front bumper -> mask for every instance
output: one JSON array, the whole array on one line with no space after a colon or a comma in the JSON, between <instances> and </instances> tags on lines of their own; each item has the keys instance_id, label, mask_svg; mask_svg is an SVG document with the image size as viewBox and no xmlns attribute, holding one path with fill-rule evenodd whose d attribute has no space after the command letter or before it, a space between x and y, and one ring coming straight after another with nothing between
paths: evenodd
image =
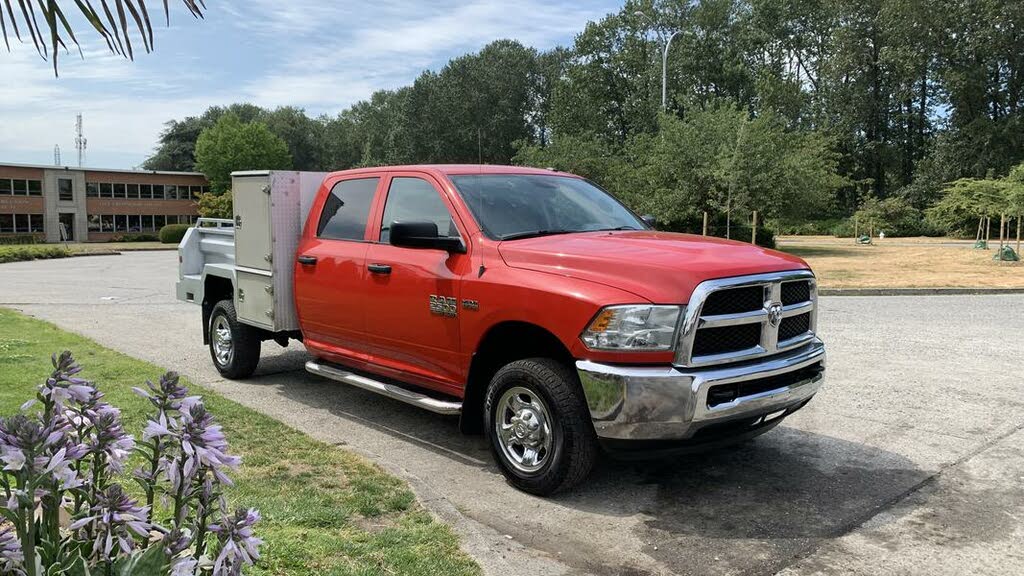
<instances>
[{"instance_id":1,"label":"front bumper","mask_svg":"<svg viewBox=\"0 0 1024 576\"><path fill-rule=\"evenodd\" d=\"M702 429L714 425L758 417L796 408L808 401L821 387L825 362L825 350L822 342L816 338L808 344L783 354L742 364L702 369L687 369L668 366L624 366L601 364L583 360L577 361L576 365L597 435L604 440L684 440L692 438Z\"/></svg>"}]
</instances>

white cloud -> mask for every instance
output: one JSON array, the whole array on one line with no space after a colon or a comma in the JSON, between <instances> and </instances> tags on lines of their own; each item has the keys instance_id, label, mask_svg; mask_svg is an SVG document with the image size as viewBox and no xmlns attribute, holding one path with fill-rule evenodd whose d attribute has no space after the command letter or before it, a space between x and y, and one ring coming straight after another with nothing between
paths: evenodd
<instances>
[{"instance_id":1,"label":"white cloud","mask_svg":"<svg viewBox=\"0 0 1024 576\"><path fill-rule=\"evenodd\" d=\"M84 62L76 51L61 56L60 78L54 78L51 66L39 58L30 44L13 44L11 53L0 52L0 108L0 159L49 163L54 143L61 146L66 164L73 154L73 125L75 114L83 112L91 165L100 160L115 167L135 166L150 154L166 121L200 113L208 107L244 100L266 106L297 105L316 113L337 113L357 100L368 98L374 90L408 85L423 69L441 67L449 58L478 49L495 39L510 38L541 49L571 41L587 22L616 7L617 0L555 3L542 0L503 1L499 0L455 1L378 0L372 3L305 0L227 0L209 5L205 20L197 23L181 9L171 11L172 26L164 27L161 14L153 14L156 53L137 51L135 63L109 53L99 37L81 22Z\"/></svg>"}]
</instances>

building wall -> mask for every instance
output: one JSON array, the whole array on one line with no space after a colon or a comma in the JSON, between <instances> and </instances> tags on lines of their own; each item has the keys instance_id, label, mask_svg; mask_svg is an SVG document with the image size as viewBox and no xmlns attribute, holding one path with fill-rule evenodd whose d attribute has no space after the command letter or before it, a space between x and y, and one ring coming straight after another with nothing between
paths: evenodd
<instances>
[{"instance_id":1,"label":"building wall","mask_svg":"<svg viewBox=\"0 0 1024 576\"><path fill-rule=\"evenodd\" d=\"M184 173L156 173L125 171L83 170L60 167L33 167L0 165L0 241L7 236L35 235L49 242L61 242L61 215L73 240L78 242L107 241L124 234L156 234L165 223L193 223L198 215L195 199L201 191L208 190L208 183L201 175ZM61 198L60 188L62 179L70 182L71 198ZM14 190L14 181L18 181L18 194Z\"/></svg>"}]
</instances>

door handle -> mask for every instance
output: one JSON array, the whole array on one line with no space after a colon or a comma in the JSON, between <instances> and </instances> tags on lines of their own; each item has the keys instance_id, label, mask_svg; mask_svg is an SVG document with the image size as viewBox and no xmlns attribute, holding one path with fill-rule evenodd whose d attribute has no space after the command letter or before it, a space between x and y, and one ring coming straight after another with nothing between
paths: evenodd
<instances>
[{"instance_id":1,"label":"door handle","mask_svg":"<svg viewBox=\"0 0 1024 576\"><path fill-rule=\"evenodd\" d=\"M318 260L316 256L301 255L297 257L297 261L301 264L306 265L316 265Z\"/></svg>"},{"instance_id":2,"label":"door handle","mask_svg":"<svg viewBox=\"0 0 1024 576\"><path fill-rule=\"evenodd\" d=\"M391 266L383 264L370 264L366 267L371 273L376 274L382 274L386 275L391 273Z\"/></svg>"}]
</instances>

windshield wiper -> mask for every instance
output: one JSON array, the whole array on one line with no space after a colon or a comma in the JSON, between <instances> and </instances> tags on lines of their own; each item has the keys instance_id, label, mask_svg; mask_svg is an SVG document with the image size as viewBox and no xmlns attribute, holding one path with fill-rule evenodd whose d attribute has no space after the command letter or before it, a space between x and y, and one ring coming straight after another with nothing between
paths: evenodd
<instances>
[{"instance_id":1,"label":"windshield wiper","mask_svg":"<svg viewBox=\"0 0 1024 576\"><path fill-rule=\"evenodd\" d=\"M594 231L624 231L629 230L636 231L641 230L635 226L627 225L623 225L625 226L620 226L612 228L601 228Z\"/></svg>"},{"instance_id":2,"label":"windshield wiper","mask_svg":"<svg viewBox=\"0 0 1024 576\"><path fill-rule=\"evenodd\" d=\"M559 229L553 229L549 230L537 230L511 233L498 237L502 241L537 237L572 233L580 231L575 230Z\"/></svg>"}]
</instances>

